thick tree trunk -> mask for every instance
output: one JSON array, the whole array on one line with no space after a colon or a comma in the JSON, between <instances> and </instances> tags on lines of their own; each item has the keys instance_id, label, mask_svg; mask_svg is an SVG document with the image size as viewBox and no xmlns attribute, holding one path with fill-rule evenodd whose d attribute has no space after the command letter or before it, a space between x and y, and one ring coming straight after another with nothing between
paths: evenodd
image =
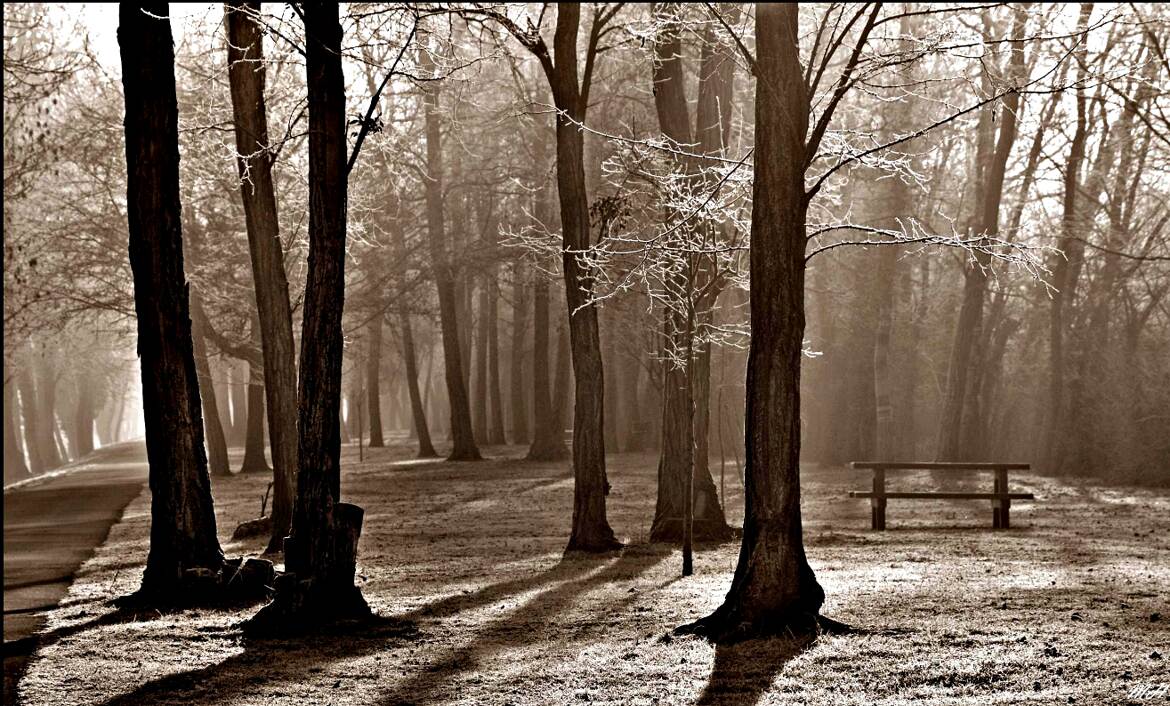
<instances>
[{"instance_id":1,"label":"thick tree trunk","mask_svg":"<svg viewBox=\"0 0 1170 706\"><path fill-rule=\"evenodd\" d=\"M204 335L206 320L197 291L190 293L191 331L199 391L205 416L204 420L209 470L212 476L231 476L231 470L228 456L227 443L219 411Z\"/></svg>"},{"instance_id":2,"label":"thick tree trunk","mask_svg":"<svg viewBox=\"0 0 1170 706\"><path fill-rule=\"evenodd\" d=\"M273 469L272 533L267 552L279 552L291 526L298 461L298 392L291 310L271 169L273 157L270 151L264 95L265 73L258 1L230 0L226 5L229 70L239 173L260 327L269 436Z\"/></svg>"},{"instance_id":3,"label":"thick tree trunk","mask_svg":"<svg viewBox=\"0 0 1170 706\"><path fill-rule=\"evenodd\" d=\"M733 639L741 634L773 634L814 628L825 595L806 559L802 538L799 461L800 441L800 404L799 383L804 327L805 222L804 157L809 108L798 52L797 5L759 5L757 9L757 87L752 228L750 252L752 333L747 374L747 458L744 536L739 560L726 601L711 615L679 630L698 633L714 640Z\"/></svg>"},{"instance_id":4,"label":"thick tree trunk","mask_svg":"<svg viewBox=\"0 0 1170 706\"><path fill-rule=\"evenodd\" d=\"M382 342L382 315L373 316L368 326L368 346L366 364L366 399L369 422L369 447L374 448L385 447L382 426L380 389L381 385L380 370Z\"/></svg>"},{"instance_id":5,"label":"thick tree trunk","mask_svg":"<svg viewBox=\"0 0 1170 706\"><path fill-rule=\"evenodd\" d=\"M272 470L269 466L265 456L264 416L265 412L265 392L262 365L248 363L249 371L247 389L247 397L245 450L240 472L245 473L268 473Z\"/></svg>"},{"instance_id":6,"label":"thick tree trunk","mask_svg":"<svg viewBox=\"0 0 1170 706\"><path fill-rule=\"evenodd\" d=\"M450 411L450 424L453 447L448 459L454 461L472 461L481 459L473 432L470 406L459 332L457 291L451 263L444 220L443 174L439 94L439 81L428 81L424 87L424 96L427 160L427 179L425 183L425 194L432 269L438 295L446 382ZM434 72L435 68L428 51L421 51L420 64L423 71Z\"/></svg>"},{"instance_id":7,"label":"thick tree trunk","mask_svg":"<svg viewBox=\"0 0 1170 706\"><path fill-rule=\"evenodd\" d=\"M524 381L525 336L527 328L529 293L526 269L517 261L513 266L511 359L510 376L510 408L512 424L512 444L525 445L529 443L528 410L525 399L526 395Z\"/></svg>"},{"instance_id":8,"label":"thick tree trunk","mask_svg":"<svg viewBox=\"0 0 1170 706\"><path fill-rule=\"evenodd\" d=\"M150 470L151 508L150 550L139 596L149 601L169 601L182 597L175 594L188 572L217 571L223 564L204 449L203 423L193 347L187 285L184 275L179 193L179 157L173 47L167 4L120 4L118 33L124 86L129 254L133 274L147 451Z\"/></svg>"},{"instance_id":9,"label":"thick tree trunk","mask_svg":"<svg viewBox=\"0 0 1170 706\"><path fill-rule=\"evenodd\" d=\"M304 6L309 124L309 249L300 358L299 461L292 532L285 542L286 573L277 580L275 600L250 621L250 630L270 633L308 623L367 616L370 610L354 582L357 550L363 515L361 507L341 502L339 423L342 379L344 280L347 203L347 153L345 85L341 61L341 31L338 3L312 3Z\"/></svg>"}]
</instances>

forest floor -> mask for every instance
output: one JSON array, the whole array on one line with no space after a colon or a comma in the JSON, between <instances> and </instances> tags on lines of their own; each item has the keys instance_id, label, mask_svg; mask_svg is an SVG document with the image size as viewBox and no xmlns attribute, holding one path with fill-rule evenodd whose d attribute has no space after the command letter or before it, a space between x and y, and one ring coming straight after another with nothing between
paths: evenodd
<instances>
[{"instance_id":1,"label":"forest floor","mask_svg":"<svg viewBox=\"0 0 1170 706\"><path fill-rule=\"evenodd\" d=\"M669 638L671 628L707 614L723 600L736 562L738 543L701 549L692 578L680 579L680 553L671 546L646 544L654 506L656 458L639 454L610 456L609 521L629 546L618 554L562 560L573 500L569 464L527 464L519 447L487 448L492 460L469 464L413 461L407 447L366 450L364 463L351 445L344 449L343 496L366 509L359 568L360 586L376 614L393 619L361 632L281 641L243 641L237 625L255 610L194 610L124 619L109 606L110 599L136 589L148 547L149 491L132 502L49 619L20 687L21 704L386 704L423 703L832 704L1147 703L1168 698L1157 686L1169 682L1170 490L1103 486L1091 481L1013 475L1012 489L1035 492L1038 501L1013 505L1011 531L991 531L989 502L890 502L887 532L871 532L867 501L848 499L847 490L864 487L868 477L842 469L803 469L803 513L809 558L827 595L823 612L860 630L803 644L784 639L758 640L717 648L695 638ZM238 476L213 482L221 538L258 512L267 478ZM727 464L728 514L733 525L742 520L742 492L734 464ZM224 543L228 556L259 554L264 539ZM908 474L893 481L902 488L930 487L928 476ZM1153 689L1154 699L1136 697L1140 688Z\"/></svg>"}]
</instances>

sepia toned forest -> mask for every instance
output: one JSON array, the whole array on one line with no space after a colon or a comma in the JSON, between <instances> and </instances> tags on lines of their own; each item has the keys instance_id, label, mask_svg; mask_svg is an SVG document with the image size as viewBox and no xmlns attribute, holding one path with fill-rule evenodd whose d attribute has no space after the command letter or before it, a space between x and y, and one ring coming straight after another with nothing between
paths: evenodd
<instances>
[{"instance_id":1,"label":"sepia toned forest","mask_svg":"<svg viewBox=\"0 0 1170 706\"><path fill-rule=\"evenodd\" d=\"M610 518L633 491L612 468L643 467L652 477L643 506L647 542L683 546L682 575L695 572L694 546L731 542L730 592L678 629L722 643L791 630L846 634L849 627L820 615L826 592L806 558L801 515L802 469L836 469L854 461L1017 462L1061 483L1090 477L1098 486L1170 486L1170 9L1161 4L927 3L697 4L273 3L233 0L222 5L4 5L4 484L75 467L102 448L144 438L152 502L145 572L123 609L206 604L232 592L273 599L242 628L251 636L293 635L326 622L370 619L358 539L387 513L348 495L346 469L388 449L480 468L571 467L571 507L556 541L567 554L614 552L637 545ZM215 516L237 473L260 478L262 561L226 558ZM224 576L255 572L243 590Z\"/></svg>"}]
</instances>

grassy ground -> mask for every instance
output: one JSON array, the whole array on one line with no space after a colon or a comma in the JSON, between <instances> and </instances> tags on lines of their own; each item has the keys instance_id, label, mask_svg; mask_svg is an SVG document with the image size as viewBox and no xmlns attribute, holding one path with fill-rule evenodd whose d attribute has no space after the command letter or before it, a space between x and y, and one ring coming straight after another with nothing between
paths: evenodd
<instances>
[{"instance_id":1,"label":"grassy ground","mask_svg":"<svg viewBox=\"0 0 1170 706\"><path fill-rule=\"evenodd\" d=\"M727 590L737 555L736 544L704 549L697 557L695 577L680 579L680 555L670 546L645 544L654 505L655 459L642 454L610 457L610 523L631 545L621 554L562 561L571 511L572 483L567 464L525 464L518 448L490 449L495 459L477 464L418 463L402 448L368 450L364 464L346 447L342 494L367 509L359 569L362 590L377 613L391 619L361 634L324 635L305 640L244 643L235 625L253 611L194 610L124 621L113 616L107 599L135 589L147 549L149 494L142 493L55 610L20 689L27 704L193 704L608 703L853 704L1126 703L1131 688L1170 682L1167 674L1170 565L1170 493L1146 489L1114 488L1021 475L1012 488L1035 492L1039 501L1014 506L1012 531L992 532L988 502L891 502L884 534L868 531L868 505L845 495L865 480L844 470L807 468L803 476L805 529L810 559L828 596L823 612L865 630L802 645L788 640L753 641L718 649L693 638L667 639L668 630L715 609ZM258 510L266 479L239 477L214 481L221 538ZM732 466L727 478L729 516L737 525L743 516L741 487ZM258 554L263 540L224 544L228 555ZM908 474L894 484L929 487L929 478Z\"/></svg>"}]
</instances>

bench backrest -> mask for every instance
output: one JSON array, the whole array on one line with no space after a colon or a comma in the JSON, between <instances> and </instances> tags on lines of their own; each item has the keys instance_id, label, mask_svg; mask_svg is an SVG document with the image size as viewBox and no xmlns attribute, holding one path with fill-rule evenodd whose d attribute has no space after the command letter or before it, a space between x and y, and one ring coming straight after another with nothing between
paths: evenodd
<instances>
[{"instance_id":1,"label":"bench backrest","mask_svg":"<svg viewBox=\"0 0 1170 706\"><path fill-rule=\"evenodd\" d=\"M1030 470L1030 464L1026 463L965 462L884 462L860 461L849 464L854 469L889 470L921 470L944 471L984 471L1007 470Z\"/></svg>"}]
</instances>

